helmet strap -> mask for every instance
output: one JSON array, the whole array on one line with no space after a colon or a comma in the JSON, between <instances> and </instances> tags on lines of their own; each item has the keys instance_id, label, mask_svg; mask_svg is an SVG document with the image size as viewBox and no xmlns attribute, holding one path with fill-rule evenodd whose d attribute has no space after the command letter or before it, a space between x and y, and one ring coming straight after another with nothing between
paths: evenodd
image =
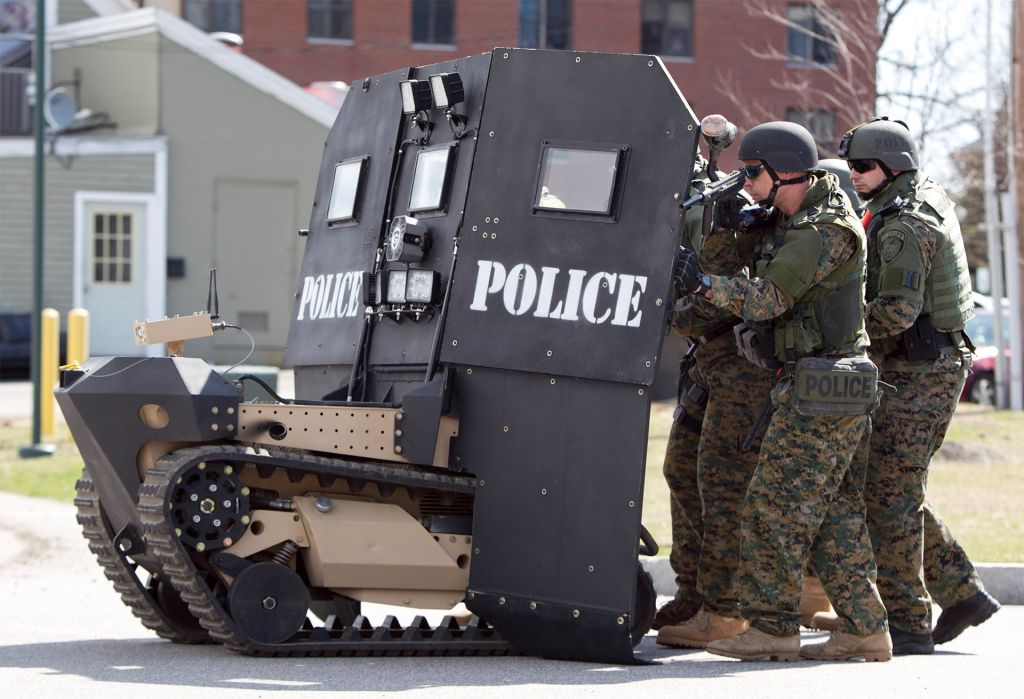
<instances>
[{"instance_id":1,"label":"helmet strap","mask_svg":"<svg viewBox=\"0 0 1024 699\"><path fill-rule=\"evenodd\" d=\"M767 197L762 204L765 208L772 207L779 188L786 185L795 184L809 180L811 174L807 171L802 175L797 177L784 180L780 179L776 170L766 162L761 160L767 172L772 179L773 186Z\"/></svg>"},{"instance_id":2,"label":"helmet strap","mask_svg":"<svg viewBox=\"0 0 1024 699\"><path fill-rule=\"evenodd\" d=\"M869 201L876 197L886 189L897 178L890 168L880 160L874 160L885 176L885 179L874 188L868 192L858 195L865 201Z\"/></svg>"}]
</instances>

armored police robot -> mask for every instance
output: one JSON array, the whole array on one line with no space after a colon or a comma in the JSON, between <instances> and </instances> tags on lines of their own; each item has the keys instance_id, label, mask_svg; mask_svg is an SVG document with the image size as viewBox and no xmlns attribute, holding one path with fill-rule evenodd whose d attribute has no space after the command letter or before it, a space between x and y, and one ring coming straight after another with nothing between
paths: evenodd
<instances>
[{"instance_id":1,"label":"armored police robot","mask_svg":"<svg viewBox=\"0 0 1024 699\"><path fill-rule=\"evenodd\" d=\"M696 150L697 120L658 57L500 48L493 52L355 81L325 145L294 303L285 362L295 370L296 399L246 400L245 391L258 377L228 381L201 359L186 357L184 343L227 325L208 312L135 324L138 344L167 343L168 357L106 357L65 372L56 395L86 464L76 500L85 537L122 598L146 626L174 642L214 642L253 655L520 654L625 663L652 622L655 592L637 557L657 549L640 524L650 392L669 310L680 210ZM389 617L376 627L361 614L363 602L442 611L464 604L473 615L450 614L436 627L419 617L406 627Z\"/></svg>"}]
</instances>

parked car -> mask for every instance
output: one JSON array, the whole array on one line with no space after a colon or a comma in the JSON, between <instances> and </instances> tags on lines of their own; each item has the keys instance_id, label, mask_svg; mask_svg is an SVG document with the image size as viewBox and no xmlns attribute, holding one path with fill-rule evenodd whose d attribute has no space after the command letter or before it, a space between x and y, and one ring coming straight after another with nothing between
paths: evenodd
<instances>
[{"instance_id":1,"label":"parked car","mask_svg":"<svg viewBox=\"0 0 1024 699\"><path fill-rule=\"evenodd\" d=\"M31 338L32 332L32 318L30 313L0 313L0 378L9 379L27 379L30 375L31 356L32 346ZM60 363L64 362L66 355L66 332L60 331Z\"/></svg>"},{"instance_id":2,"label":"parked car","mask_svg":"<svg viewBox=\"0 0 1024 699\"><path fill-rule=\"evenodd\" d=\"M994 334L994 314L990 307L976 306L974 318L967 323L965 330L977 348L975 352L971 371L966 380L960 400L995 405L995 368L997 352ZM1009 322L1009 314L1004 309L1003 318L1003 328L1008 332ZM1004 349L1005 356L1009 360L1010 350Z\"/></svg>"},{"instance_id":3,"label":"parked car","mask_svg":"<svg viewBox=\"0 0 1024 699\"><path fill-rule=\"evenodd\" d=\"M0 314L0 375L9 378L27 376L29 372L31 351L31 314L14 314Z\"/></svg>"}]
</instances>

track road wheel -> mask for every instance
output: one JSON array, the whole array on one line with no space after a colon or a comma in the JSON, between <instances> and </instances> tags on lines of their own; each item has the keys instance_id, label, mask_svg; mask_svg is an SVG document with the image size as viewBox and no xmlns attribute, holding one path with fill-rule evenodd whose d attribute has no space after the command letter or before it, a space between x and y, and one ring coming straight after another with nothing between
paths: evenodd
<instances>
[{"instance_id":1,"label":"track road wheel","mask_svg":"<svg viewBox=\"0 0 1024 699\"><path fill-rule=\"evenodd\" d=\"M310 597L306 587L299 575L286 566L272 562L254 563L243 569L235 579L228 593L229 612L234 622L243 632L256 641L269 644L282 643L296 634L302 627L309 609Z\"/></svg>"},{"instance_id":2,"label":"track road wheel","mask_svg":"<svg viewBox=\"0 0 1024 699\"><path fill-rule=\"evenodd\" d=\"M151 575L145 583L139 576L139 566L122 555L114 545L112 532L89 473L83 469L82 476L76 484L76 498L77 518L90 548L108 579L113 583L123 602L142 623L161 637L176 643L186 644L209 643L211 640L174 589L157 575Z\"/></svg>"},{"instance_id":3,"label":"track road wheel","mask_svg":"<svg viewBox=\"0 0 1024 699\"><path fill-rule=\"evenodd\" d=\"M649 573L638 562L637 573L637 585L631 617L631 625L630 630L633 647L637 646L652 626L656 610L656 593L653 580Z\"/></svg>"}]
</instances>

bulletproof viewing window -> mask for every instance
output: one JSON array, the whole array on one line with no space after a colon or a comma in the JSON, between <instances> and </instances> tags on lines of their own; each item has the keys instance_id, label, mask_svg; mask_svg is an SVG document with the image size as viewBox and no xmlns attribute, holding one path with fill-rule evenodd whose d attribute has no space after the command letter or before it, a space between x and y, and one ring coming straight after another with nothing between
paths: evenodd
<instances>
[{"instance_id":1,"label":"bulletproof viewing window","mask_svg":"<svg viewBox=\"0 0 1024 699\"><path fill-rule=\"evenodd\" d=\"M545 145L542 150L538 181L533 204L534 210L573 212L603 216L611 216L623 147L618 146L564 147Z\"/></svg>"},{"instance_id":2,"label":"bulletproof viewing window","mask_svg":"<svg viewBox=\"0 0 1024 699\"><path fill-rule=\"evenodd\" d=\"M408 211L412 213L442 210L446 204L445 199L452 169L451 165L455 144L449 143L436 147L420 150L417 155Z\"/></svg>"},{"instance_id":3,"label":"bulletproof viewing window","mask_svg":"<svg viewBox=\"0 0 1024 699\"><path fill-rule=\"evenodd\" d=\"M368 156L360 156L341 161L336 165L327 218L329 224L355 223L358 217L358 206L368 160Z\"/></svg>"}]
</instances>

